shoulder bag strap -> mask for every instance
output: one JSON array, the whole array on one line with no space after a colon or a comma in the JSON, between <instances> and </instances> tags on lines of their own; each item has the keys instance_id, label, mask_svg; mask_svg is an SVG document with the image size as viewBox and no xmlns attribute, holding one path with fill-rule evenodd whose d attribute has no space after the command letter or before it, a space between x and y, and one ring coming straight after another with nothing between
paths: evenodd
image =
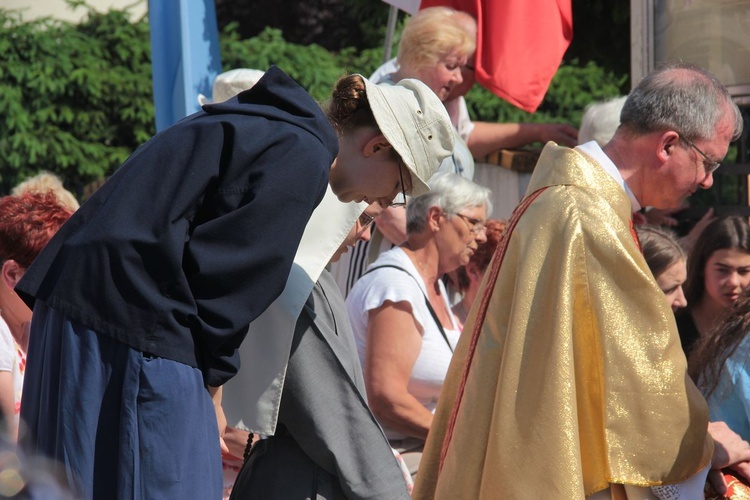
<instances>
[{"instance_id":1,"label":"shoulder bag strap","mask_svg":"<svg viewBox=\"0 0 750 500\"><path fill-rule=\"evenodd\" d=\"M426 294L422 290L417 279L405 269L399 266L386 264L369 269L363 276L372 272L378 269L387 268L391 268L399 270L410 276L417 284L420 291L425 299L425 303L434 321L450 350L453 354L454 350L440 321Z\"/></svg>"}]
</instances>

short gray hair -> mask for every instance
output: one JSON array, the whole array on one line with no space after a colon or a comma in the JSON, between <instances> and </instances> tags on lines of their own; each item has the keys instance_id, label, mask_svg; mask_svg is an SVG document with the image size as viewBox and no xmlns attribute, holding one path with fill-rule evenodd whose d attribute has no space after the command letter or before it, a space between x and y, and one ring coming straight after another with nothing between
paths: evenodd
<instances>
[{"instance_id":1,"label":"short gray hair","mask_svg":"<svg viewBox=\"0 0 750 500\"><path fill-rule=\"evenodd\" d=\"M490 198L491 192L490 190L454 173L437 173L431 177L428 183L431 189L428 193L410 199L407 205L407 233L419 233L427 227L427 215L431 207L439 206L446 214L453 216L466 208L485 207L488 219L492 212L492 204Z\"/></svg>"},{"instance_id":2,"label":"short gray hair","mask_svg":"<svg viewBox=\"0 0 750 500\"><path fill-rule=\"evenodd\" d=\"M743 127L741 114L724 85L710 72L696 65L685 63L671 63L663 66L644 77L628 96L621 114L621 126L631 132L639 135L664 130L673 130L683 134L685 138L692 141L698 139L711 140L715 135L717 126L722 119L727 105L732 110L734 121L733 140L739 138Z\"/></svg>"}]
</instances>

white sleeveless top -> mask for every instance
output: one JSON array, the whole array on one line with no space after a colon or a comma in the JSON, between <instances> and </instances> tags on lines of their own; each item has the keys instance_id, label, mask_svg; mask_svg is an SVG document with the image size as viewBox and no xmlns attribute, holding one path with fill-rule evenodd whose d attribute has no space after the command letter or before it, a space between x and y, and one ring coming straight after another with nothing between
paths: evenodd
<instances>
[{"instance_id":1,"label":"white sleeveless top","mask_svg":"<svg viewBox=\"0 0 750 500\"><path fill-rule=\"evenodd\" d=\"M346 301L347 310L351 321L359 357L363 367L367 342L367 324L370 310L380 307L385 301L409 303L416 321L422 328L422 345L407 387L409 392L426 408L434 414L438 397L452 357L452 349L457 344L460 334L460 325L451 311L452 328L444 330L452 347L450 347L441 333L425 302L426 285L411 260L401 248L396 247L380 255L370 268L386 265L394 265L405 269L408 273L392 268L383 268L362 276L353 287ZM383 425L383 429L388 439L403 439L407 436L394 431ZM446 307L449 312L451 307L447 302L447 294L443 284L439 280L440 294L446 302Z\"/></svg>"}]
</instances>

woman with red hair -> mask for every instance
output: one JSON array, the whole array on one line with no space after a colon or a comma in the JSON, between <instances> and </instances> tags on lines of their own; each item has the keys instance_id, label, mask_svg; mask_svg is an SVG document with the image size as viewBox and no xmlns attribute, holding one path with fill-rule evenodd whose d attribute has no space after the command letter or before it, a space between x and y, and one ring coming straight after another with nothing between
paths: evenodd
<instances>
[{"instance_id":1,"label":"woman with red hair","mask_svg":"<svg viewBox=\"0 0 750 500\"><path fill-rule=\"evenodd\" d=\"M73 211L62 204L52 192L42 193L32 192L17 196L7 196L0 198L0 256L2 278L0 282L0 414L7 425L7 430L12 439L16 438L28 336L32 312L14 291L15 286L37 255L67 219L72 215Z\"/></svg>"}]
</instances>

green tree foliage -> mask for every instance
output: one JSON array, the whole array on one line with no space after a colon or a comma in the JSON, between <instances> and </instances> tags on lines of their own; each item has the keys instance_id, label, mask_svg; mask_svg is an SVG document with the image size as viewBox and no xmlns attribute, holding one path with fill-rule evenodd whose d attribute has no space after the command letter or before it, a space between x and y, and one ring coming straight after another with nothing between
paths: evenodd
<instances>
[{"instance_id":1,"label":"green tree foliage","mask_svg":"<svg viewBox=\"0 0 750 500\"><path fill-rule=\"evenodd\" d=\"M150 71L150 51L148 25L144 21L130 22L127 11L111 11L103 15L90 10L84 21L78 25L47 19L23 22L18 13L0 10L0 158L0 186L4 192L21 180L42 170L53 171L65 179L67 185L78 191L88 182L111 173L133 149L154 133L154 117Z\"/></svg>"},{"instance_id":2,"label":"green tree foliage","mask_svg":"<svg viewBox=\"0 0 750 500\"><path fill-rule=\"evenodd\" d=\"M340 63L340 57L352 57L352 50L345 51L345 56L340 56L330 52L318 45L314 44L303 46L288 42L284 39L280 30L268 27L257 36L249 39L240 39L236 24L230 24L223 31L220 42L222 57L222 64L225 70L242 67L256 68L265 70L272 65L278 65L305 88L317 101L325 100L330 94L332 84L346 72Z\"/></svg>"},{"instance_id":3,"label":"green tree foliage","mask_svg":"<svg viewBox=\"0 0 750 500\"><path fill-rule=\"evenodd\" d=\"M216 0L216 11L219 28L223 30L232 23L242 39L252 38L259 35L268 27L276 28L282 31L286 40L296 44L307 45L314 43L332 51L338 51L348 47L355 47L358 51L382 44L384 39L389 6L380 0L257 0L246 1L226 0Z\"/></svg>"},{"instance_id":4,"label":"green tree foliage","mask_svg":"<svg viewBox=\"0 0 750 500\"><path fill-rule=\"evenodd\" d=\"M618 75L606 70L592 62L581 65L576 59L567 64L563 64L553 78L547 93L536 113L532 114L522 110L499 98L477 84L467 95L466 100L470 113L475 120L505 122L565 122L578 126L584 109L587 104L620 95L621 90L627 79L626 75Z\"/></svg>"},{"instance_id":5,"label":"green tree foliage","mask_svg":"<svg viewBox=\"0 0 750 500\"><path fill-rule=\"evenodd\" d=\"M337 52L330 52L318 45L312 44L304 46L286 41L279 29L269 27L262 31L258 36L241 40L237 24L228 24L222 32L220 41L222 57L222 64L225 70L241 67L264 69L276 64L297 81L318 101L324 101L330 97L332 87L339 78L351 73L358 73L369 75L382 63L382 47L360 51L350 47Z\"/></svg>"}]
</instances>

